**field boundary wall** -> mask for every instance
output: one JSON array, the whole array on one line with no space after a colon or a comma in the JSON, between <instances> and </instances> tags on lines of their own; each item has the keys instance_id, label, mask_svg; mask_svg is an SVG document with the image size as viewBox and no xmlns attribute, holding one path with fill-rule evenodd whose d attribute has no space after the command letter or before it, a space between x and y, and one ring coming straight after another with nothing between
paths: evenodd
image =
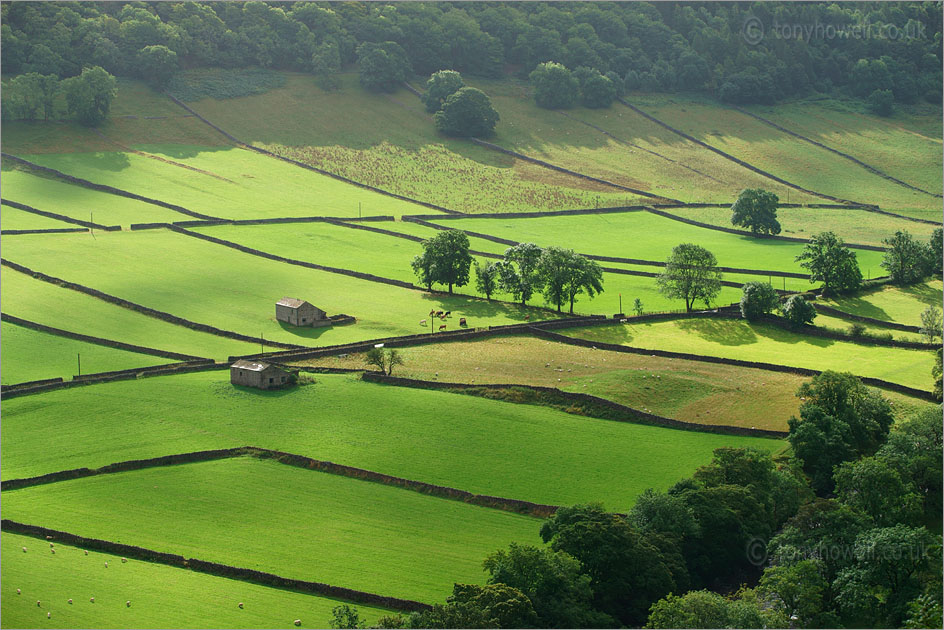
<instances>
[{"instance_id":1,"label":"field boundary wall","mask_svg":"<svg viewBox=\"0 0 944 630\"><path fill-rule=\"evenodd\" d=\"M26 212L71 224L76 225L91 229L99 229L105 231L120 231L121 227L119 225L109 226L77 219L60 214L47 211L40 210L31 206L7 199L1 199L0 203Z\"/></svg>"},{"instance_id":2,"label":"field boundary wall","mask_svg":"<svg viewBox=\"0 0 944 630\"><path fill-rule=\"evenodd\" d=\"M857 315L828 306L820 304L814 302L813 305L818 311L826 315L857 322L865 323L905 332L920 333L922 329L920 327L881 320L864 316Z\"/></svg>"}]
</instances>

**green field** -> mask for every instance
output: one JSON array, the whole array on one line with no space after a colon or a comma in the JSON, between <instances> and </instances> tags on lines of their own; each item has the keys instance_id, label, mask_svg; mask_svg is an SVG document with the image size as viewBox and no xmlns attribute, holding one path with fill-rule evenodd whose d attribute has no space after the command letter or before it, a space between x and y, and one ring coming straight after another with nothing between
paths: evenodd
<instances>
[{"instance_id":1,"label":"green field","mask_svg":"<svg viewBox=\"0 0 944 630\"><path fill-rule=\"evenodd\" d=\"M723 319L689 319L664 322L569 329L565 334L594 341L778 364L815 369L851 372L859 376L868 376L927 390L931 387L932 352L873 346L798 334L767 324L750 324L743 320Z\"/></svg>"},{"instance_id":2,"label":"green field","mask_svg":"<svg viewBox=\"0 0 944 630\"><path fill-rule=\"evenodd\" d=\"M534 242L541 246L563 244L581 253L660 261L664 261L676 245L686 242L697 243L715 254L719 265L743 268L800 272L805 272L794 259L803 249L803 244L741 236L689 225L650 213L641 211L603 215L585 215L520 219L464 219L440 221L440 225L460 229L465 229L524 242ZM857 257L861 268L878 268L881 252L856 251Z\"/></svg>"},{"instance_id":3,"label":"green field","mask_svg":"<svg viewBox=\"0 0 944 630\"><path fill-rule=\"evenodd\" d=\"M518 384L537 385L593 395L656 414L695 423L729 425L786 431L788 418L797 414L800 402L795 392L807 378L798 375L694 361L598 350L548 341L528 336L505 336L497 338L405 348L400 351L406 363L396 371L405 377L448 382ZM309 365L365 369L364 354L352 354L345 357L324 357L303 362ZM894 400L896 413L905 416L929 404L885 390L884 395Z\"/></svg>"},{"instance_id":4,"label":"green field","mask_svg":"<svg viewBox=\"0 0 944 630\"><path fill-rule=\"evenodd\" d=\"M935 226L896 218L855 209L809 208L778 208L777 218L782 227L781 235L790 237L809 238L816 234L826 231L832 231L849 243L883 246L883 239L889 238L897 231L906 231L919 240L927 242ZM731 229L731 210L727 208L673 208L665 211L681 217ZM857 250L857 255L861 256L861 250Z\"/></svg>"},{"instance_id":5,"label":"green field","mask_svg":"<svg viewBox=\"0 0 944 630\"><path fill-rule=\"evenodd\" d=\"M940 200L929 195L905 188L870 172L842 157L787 134L735 110L721 107L709 100L696 97L633 94L629 99L636 106L666 123L736 157L793 183L814 191L857 202L876 204L893 211L895 207L940 208ZM939 148L928 150L926 144L919 157L928 171L936 167L939 179L940 165ZM847 116L846 124L867 131L871 126ZM855 138L856 143L869 144L870 138ZM803 201L792 193L788 201ZM849 153L857 153L850 147Z\"/></svg>"},{"instance_id":6,"label":"green field","mask_svg":"<svg viewBox=\"0 0 944 630\"><path fill-rule=\"evenodd\" d=\"M639 493L650 487L667 488L709 460L713 449L723 446L755 446L777 452L782 441L690 432L580 417L539 406L512 404L464 395L364 383L355 376L319 375L315 384L272 393L232 387L225 370L111 383L14 399L4 403L3 477L7 479L30 476L81 466L97 467L118 461L200 450L250 445L284 451L483 494L554 504L600 501L613 508L627 509Z\"/></svg>"},{"instance_id":7,"label":"green field","mask_svg":"<svg viewBox=\"0 0 944 630\"><path fill-rule=\"evenodd\" d=\"M175 360L156 356L123 350L67 338L22 327L14 324L3 322L0 328L3 341L3 369L0 373L0 381L4 385L28 381L60 377L70 380L73 375L78 374L78 365L81 360L81 373L85 374L142 367L170 363Z\"/></svg>"},{"instance_id":8,"label":"green field","mask_svg":"<svg viewBox=\"0 0 944 630\"><path fill-rule=\"evenodd\" d=\"M204 628L213 626L230 627L283 628L299 618L306 629L328 627L332 608L344 602L327 598L302 594L135 560L122 564L118 556L92 551L86 556L81 549L56 543L56 555L51 554L45 541L4 532L0 538L4 560L3 613L2 628L77 628L81 627L138 628ZM371 623L388 611L364 605L356 605L361 616Z\"/></svg>"},{"instance_id":9,"label":"green field","mask_svg":"<svg viewBox=\"0 0 944 630\"><path fill-rule=\"evenodd\" d=\"M28 488L4 494L4 516L78 534L206 560L386 595L435 602L451 593L452 582L485 582L481 562L487 554L512 542L537 542L541 520L373 483L247 458L234 459L127 472Z\"/></svg>"},{"instance_id":10,"label":"green field","mask_svg":"<svg viewBox=\"0 0 944 630\"><path fill-rule=\"evenodd\" d=\"M94 242L86 235L22 235L6 242L4 256L28 267L195 321L266 339L304 345L327 345L429 331L419 325L432 308L452 311L454 315L467 317L471 326L497 325L522 322L527 314L533 319L552 316L544 311L501 303L421 292L273 261L161 229L147 231L98 234ZM343 313L357 317L357 324L322 328L298 328L275 321L274 302L287 295L308 300L331 315ZM333 264L328 252L316 258L320 264Z\"/></svg>"},{"instance_id":11,"label":"green field","mask_svg":"<svg viewBox=\"0 0 944 630\"><path fill-rule=\"evenodd\" d=\"M79 226L55 219L35 214L4 205L0 214L0 231L13 230L38 229L49 229L78 228Z\"/></svg>"},{"instance_id":12,"label":"green field","mask_svg":"<svg viewBox=\"0 0 944 630\"><path fill-rule=\"evenodd\" d=\"M3 302L5 312L32 321L70 331L105 338L114 338L127 343L224 361L229 356L250 354L262 351L259 345L226 338L188 329L117 306L78 292L35 279L3 266L0 270L0 298ZM50 311L48 304L56 304L69 315L65 321L59 315L60 310ZM18 363L12 361L5 364L5 368L15 374Z\"/></svg>"},{"instance_id":13,"label":"green field","mask_svg":"<svg viewBox=\"0 0 944 630\"><path fill-rule=\"evenodd\" d=\"M885 286L875 291L866 292L852 296L845 296L820 300L824 304L854 314L881 320L916 326L921 326L920 314L930 305L942 306L942 283L939 279L928 282L906 287Z\"/></svg>"}]
</instances>

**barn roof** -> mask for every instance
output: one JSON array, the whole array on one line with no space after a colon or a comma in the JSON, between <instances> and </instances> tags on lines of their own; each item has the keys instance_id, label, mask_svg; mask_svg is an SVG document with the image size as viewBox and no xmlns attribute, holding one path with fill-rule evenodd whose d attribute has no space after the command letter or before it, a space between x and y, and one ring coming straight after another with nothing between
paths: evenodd
<instances>
[{"instance_id":1,"label":"barn roof","mask_svg":"<svg viewBox=\"0 0 944 630\"><path fill-rule=\"evenodd\" d=\"M307 303L306 301L294 298L284 297L278 301L277 304L278 305L284 306L292 308L298 308Z\"/></svg>"},{"instance_id":2,"label":"barn roof","mask_svg":"<svg viewBox=\"0 0 944 630\"><path fill-rule=\"evenodd\" d=\"M233 368L243 369L251 371L262 371L270 367L270 364L265 362L244 360L238 360L230 366Z\"/></svg>"}]
</instances>

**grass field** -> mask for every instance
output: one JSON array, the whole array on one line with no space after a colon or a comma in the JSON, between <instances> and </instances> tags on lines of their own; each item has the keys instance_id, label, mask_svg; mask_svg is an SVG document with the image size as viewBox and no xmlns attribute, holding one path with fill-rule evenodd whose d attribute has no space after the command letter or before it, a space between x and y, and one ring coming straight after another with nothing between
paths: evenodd
<instances>
[{"instance_id":1,"label":"grass field","mask_svg":"<svg viewBox=\"0 0 944 630\"><path fill-rule=\"evenodd\" d=\"M49 229L78 228L79 226L55 219L35 214L4 205L0 214L0 231L12 230L35 229Z\"/></svg>"},{"instance_id":2,"label":"grass field","mask_svg":"<svg viewBox=\"0 0 944 630\"><path fill-rule=\"evenodd\" d=\"M525 242L530 241L542 246L565 244L580 253L664 261L676 245L686 242L697 243L715 254L719 265L754 269L805 272L793 258L803 250L803 244L761 239L725 233L689 225L650 213L640 211L605 215L584 215L526 219L464 219L441 221L441 225L454 228L465 229ZM856 251L861 269L877 268L881 258L881 252Z\"/></svg>"},{"instance_id":3,"label":"grass field","mask_svg":"<svg viewBox=\"0 0 944 630\"><path fill-rule=\"evenodd\" d=\"M707 143L755 166L810 190L858 202L877 204L890 210L897 207L940 208L940 199L905 188L868 171L844 158L789 135L733 109L723 108L706 99L695 97L633 94L629 100L651 115ZM930 150L925 148L918 158L924 160L929 173L936 159L938 175L940 170L939 148ZM868 130L869 125L846 118L847 124ZM791 195L789 201L800 201ZM847 146L850 153L855 154L851 146Z\"/></svg>"},{"instance_id":4,"label":"grass field","mask_svg":"<svg viewBox=\"0 0 944 630\"><path fill-rule=\"evenodd\" d=\"M810 238L814 235L826 231L832 231L849 243L883 246L883 239L890 238L897 230L906 231L919 240L927 242L936 226L909 221L854 209L799 208L780 208L777 212L777 218L782 227L781 235L802 238ZM731 229L731 210L727 208L674 208L665 211L681 217Z\"/></svg>"},{"instance_id":5,"label":"grass field","mask_svg":"<svg viewBox=\"0 0 944 630\"><path fill-rule=\"evenodd\" d=\"M569 329L565 334L595 341L779 364L816 369L851 372L859 376L868 376L927 390L932 386L931 371L933 356L930 351L910 350L865 345L797 334L768 324L749 324L743 320L723 319L691 319L643 324Z\"/></svg>"},{"instance_id":6,"label":"grass field","mask_svg":"<svg viewBox=\"0 0 944 630\"><path fill-rule=\"evenodd\" d=\"M165 230L146 231L99 234L93 242L85 235L19 236L6 242L4 256L20 264L195 321L267 339L304 345L325 345L429 331L418 324L432 308L452 311L454 315L467 317L471 327L522 322L529 313L533 319L552 316L544 311L507 304L427 293L268 260ZM345 313L357 317L357 324L323 328L297 328L275 321L274 302L286 295L308 300L331 315ZM317 261L331 266L330 253L324 253Z\"/></svg>"},{"instance_id":7,"label":"grass field","mask_svg":"<svg viewBox=\"0 0 944 630\"><path fill-rule=\"evenodd\" d=\"M487 554L514 542L538 542L539 519L435 497L365 481L285 466L271 461L241 458L112 474L4 493L4 516L23 522L41 522L47 527L211 561L392 596L436 602L451 593L452 582L483 583L485 575L480 563ZM227 522L225 533L218 528Z\"/></svg>"},{"instance_id":8,"label":"grass field","mask_svg":"<svg viewBox=\"0 0 944 630\"><path fill-rule=\"evenodd\" d=\"M797 375L684 360L598 350L551 342L527 336L510 336L498 338L400 349L406 364L396 370L402 376L447 382L521 384L555 387L567 391L590 394L660 415L702 424L721 424L786 431L789 417L796 414L800 403L795 394L800 385L808 379ZM331 367L365 368L363 354L353 354L346 357L327 357L303 362L307 364ZM889 392L882 393L894 401L896 411L903 415L924 407L927 403Z\"/></svg>"},{"instance_id":9,"label":"grass field","mask_svg":"<svg viewBox=\"0 0 944 630\"><path fill-rule=\"evenodd\" d=\"M91 551L87 557L80 548L56 543L56 555L49 553L45 541L4 532L0 538L4 560L3 575L3 628L77 628L81 627L138 628L202 628L214 626L231 627L285 628L298 618L307 629L328 627L332 609L343 601L291 592L135 560L122 564L118 556ZM371 623L388 611L357 604L361 617ZM245 603L243 610L236 607L239 602Z\"/></svg>"},{"instance_id":10,"label":"grass field","mask_svg":"<svg viewBox=\"0 0 944 630\"><path fill-rule=\"evenodd\" d=\"M852 296L845 296L820 300L825 304L853 314L909 325L921 326L920 314L929 305L941 306L942 301L942 283L939 279L907 287L885 286L876 291L867 292Z\"/></svg>"},{"instance_id":11,"label":"grass field","mask_svg":"<svg viewBox=\"0 0 944 630\"><path fill-rule=\"evenodd\" d=\"M0 372L0 380L4 385L28 381L60 377L70 380L73 375L78 374L78 363L81 359L81 373L85 374L171 363L175 360L118 349L66 338L4 322L0 327L3 344L3 368Z\"/></svg>"},{"instance_id":12,"label":"grass field","mask_svg":"<svg viewBox=\"0 0 944 630\"><path fill-rule=\"evenodd\" d=\"M29 205L43 211L53 212L77 219L105 225L118 225L127 226L133 223L182 221L194 218L184 214L152 204L94 190L52 179L37 176L23 171L10 169L2 172L4 195L7 199ZM3 206L4 216L11 209ZM93 162L92 154L85 154Z\"/></svg>"},{"instance_id":13,"label":"grass field","mask_svg":"<svg viewBox=\"0 0 944 630\"><path fill-rule=\"evenodd\" d=\"M918 342L926 342L925 336L918 333L901 331L889 328L885 326L861 323L842 318L830 316L822 313L818 313L814 321L815 326L845 333L849 332L854 324L858 324L862 326L867 334L880 336L891 335L895 340Z\"/></svg>"},{"instance_id":14,"label":"grass field","mask_svg":"<svg viewBox=\"0 0 944 630\"><path fill-rule=\"evenodd\" d=\"M128 343L219 360L223 360L229 356L251 354L262 350L257 344L229 339L175 325L122 308L84 294L35 279L3 266L0 270L0 298L3 302L5 312L29 320L74 332L105 338L111 338ZM16 374L17 362L5 363L5 368ZM50 311L49 304L59 305L58 309ZM62 312L68 313L68 319L60 317Z\"/></svg>"},{"instance_id":15,"label":"grass field","mask_svg":"<svg viewBox=\"0 0 944 630\"><path fill-rule=\"evenodd\" d=\"M283 391L265 392L232 387L225 370L111 383L14 399L4 403L3 475L6 480L83 466L96 467L117 461L208 449L251 445L285 451L482 494L556 504L599 501L614 509L627 509L639 493L650 487L665 489L709 460L713 449L723 446L755 446L777 452L783 443L776 440L698 433L581 417L540 406L514 404L470 396L365 383L355 376L319 375L316 383Z\"/></svg>"}]
</instances>

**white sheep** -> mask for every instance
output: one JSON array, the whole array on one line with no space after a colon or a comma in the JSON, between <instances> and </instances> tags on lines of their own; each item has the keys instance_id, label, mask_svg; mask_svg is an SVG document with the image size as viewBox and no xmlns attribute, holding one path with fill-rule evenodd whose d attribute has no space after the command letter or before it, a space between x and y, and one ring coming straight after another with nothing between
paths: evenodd
<instances>
[{"instance_id":1,"label":"white sheep","mask_svg":"<svg viewBox=\"0 0 944 630\"><path fill-rule=\"evenodd\" d=\"M50 619L51 617L51 612L47 612L47 619Z\"/></svg>"},{"instance_id":2,"label":"white sheep","mask_svg":"<svg viewBox=\"0 0 944 630\"><path fill-rule=\"evenodd\" d=\"M126 607L130 607L131 605L131 603L129 599L127 602L126 600Z\"/></svg>"},{"instance_id":3,"label":"white sheep","mask_svg":"<svg viewBox=\"0 0 944 630\"><path fill-rule=\"evenodd\" d=\"M51 553L54 555L56 553L55 549L50 549Z\"/></svg>"},{"instance_id":4,"label":"white sheep","mask_svg":"<svg viewBox=\"0 0 944 630\"><path fill-rule=\"evenodd\" d=\"M16 591L19 596L21 593L21 589L17 588Z\"/></svg>"},{"instance_id":5,"label":"white sheep","mask_svg":"<svg viewBox=\"0 0 944 630\"><path fill-rule=\"evenodd\" d=\"M84 552L87 557L89 554L88 550L84 550L86 551Z\"/></svg>"},{"instance_id":6,"label":"white sheep","mask_svg":"<svg viewBox=\"0 0 944 630\"><path fill-rule=\"evenodd\" d=\"M242 609L244 608L244 604L243 602L239 602L238 604L238 608Z\"/></svg>"},{"instance_id":7,"label":"white sheep","mask_svg":"<svg viewBox=\"0 0 944 630\"><path fill-rule=\"evenodd\" d=\"M68 604L72 605L73 603L73 599L69 598L71 599L68 599Z\"/></svg>"},{"instance_id":8,"label":"white sheep","mask_svg":"<svg viewBox=\"0 0 944 630\"><path fill-rule=\"evenodd\" d=\"M54 543L50 542L50 546L51 548L54 547Z\"/></svg>"},{"instance_id":9,"label":"white sheep","mask_svg":"<svg viewBox=\"0 0 944 630\"><path fill-rule=\"evenodd\" d=\"M128 560L124 557L122 557L121 560L122 563L126 563L127 561Z\"/></svg>"},{"instance_id":10,"label":"white sheep","mask_svg":"<svg viewBox=\"0 0 944 630\"><path fill-rule=\"evenodd\" d=\"M94 603L95 602L95 598L93 597L90 598L90 603Z\"/></svg>"},{"instance_id":11,"label":"white sheep","mask_svg":"<svg viewBox=\"0 0 944 630\"><path fill-rule=\"evenodd\" d=\"M22 546L22 550L25 554L27 552L27 548L24 546L23 548Z\"/></svg>"},{"instance_id":12,"label":"white sheep","mask_svg":"<svg viewBox=\"0 0 944 630\"><path fill-rule=\"evenodd\" d=\"M301 624L301 620L299 619L294 620L294 626L300 626Z\"/></svg>"}]
</instances>

